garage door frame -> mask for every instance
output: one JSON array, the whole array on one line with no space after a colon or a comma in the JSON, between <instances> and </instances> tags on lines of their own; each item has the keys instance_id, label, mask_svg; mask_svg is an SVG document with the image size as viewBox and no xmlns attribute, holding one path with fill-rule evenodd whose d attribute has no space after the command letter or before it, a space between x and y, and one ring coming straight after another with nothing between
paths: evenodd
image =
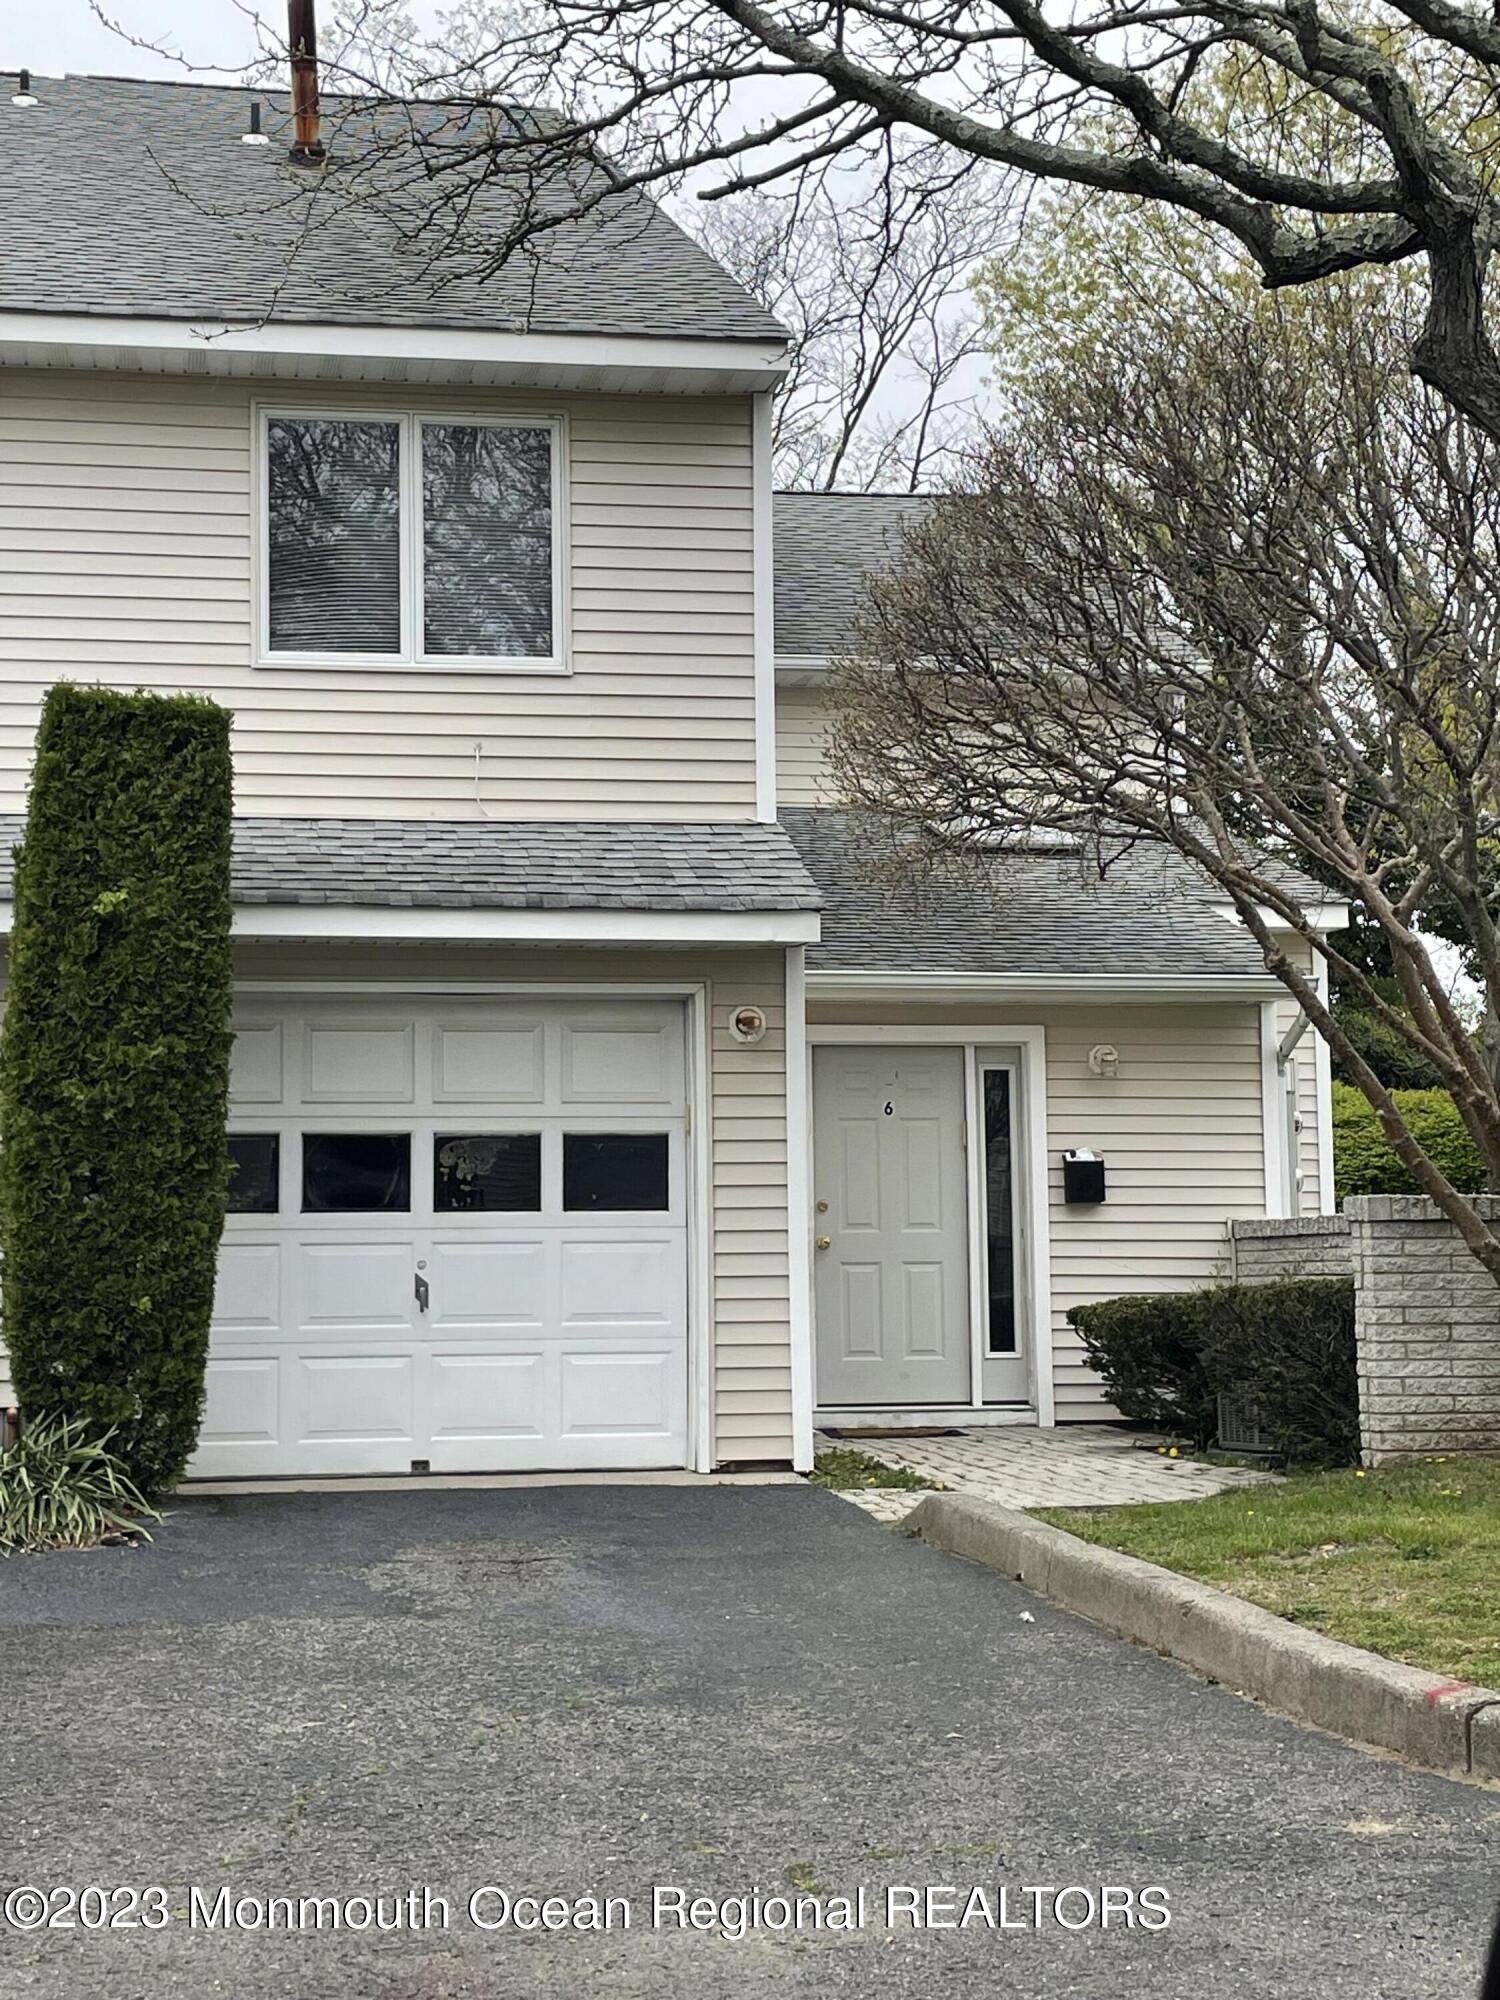
<instances>
[{"instance_id":1,"label":"garage door frame","mask_svg":"<svg viewBox=\"0 0 1500 2000\"><path fill-rule=\"evenodd\" d=\"M711 1079L709 990L706 981L662 980L383 980L246 978L235 980L235 998L265 1003L323 997L424 1000L528 998L538 1000L676 1000L684 1004L686 1134L687 1338L686 1367L688 1470L707 1473L713 1469L711 1265Z\"/></svg>"}]
</instances>

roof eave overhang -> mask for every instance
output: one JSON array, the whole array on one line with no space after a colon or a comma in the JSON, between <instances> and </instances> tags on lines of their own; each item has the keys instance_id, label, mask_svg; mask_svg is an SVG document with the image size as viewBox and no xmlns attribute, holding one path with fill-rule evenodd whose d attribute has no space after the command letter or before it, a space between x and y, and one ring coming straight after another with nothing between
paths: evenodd
<instances>
[{"instance_id":1,"label":"roof eave overhang","mask_svg":"<svg viewBox=\"0 0 1500 2000\"><path fill-rule=\"evenodd\" d=\"M237 904L231 922L235 940L386 943L418 942L515 943L630 946L782 946L817 942L820 926L818 913L804 910L764 911L460 908L335 904L255 904ZM0 902L0 935L10 935L13 904Z\"/></svg>"},{"instance_id":2,"label":"roof eave overhang","mask_svg":"<svg viewBox=\"0 0 1500 2000\"><path fill-rule=\"evenodd\" d=\"M372 382L627 393L729 394L776 388L788 368L787 346L775 340L689 339L398 326L273 323L234 325L222 322L0 311L0 362L14 367L179 374L245 379Z\"/></svg>"},{"instance_id":3,"label":"roof eave overhang","mask_svg":"<svg viewBox=\"0 0 1500 2000\"><path fill-rule=\"evenodd\" d=\"M775 657L775 674L778 685L797 686L817 686L827 681L833 658L828 654L804 655L777 653Z\"/></svg>"},{"instance_id":4,"label":"roof eave overhang","mask_svg":"<svg viewBox=\"0 0 1500 2000\"><path fill-rule=\"evenodd\" d=\"M1177 975L1106 973L1083 975L957 973L942 971L894 971L808 968L807 985L809 1000L882 1001L923 997L947 1000L1024 1000L1037 999L1215 1001L1238 999L1256 1002L1285 995L1283 984L1267 973Z\"/></svg>"}]
</instances>

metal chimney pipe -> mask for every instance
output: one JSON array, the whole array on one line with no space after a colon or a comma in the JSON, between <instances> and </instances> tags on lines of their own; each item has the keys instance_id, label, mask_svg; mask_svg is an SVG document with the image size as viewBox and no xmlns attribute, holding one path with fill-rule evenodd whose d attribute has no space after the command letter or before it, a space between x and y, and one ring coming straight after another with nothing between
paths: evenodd
<instances>
[{"instance_id":1,"label":"metal chimney pipe","mask_svg":"<svg viewBox=\"0 0 1500 2000\"><path fill-rule=\"evenodd\" d=\"M290 150L290 158L295 164L320 165L326 154L321 140L314 0L288 0L288 45L290 54L294 124L294 142Z\"/></svg>"}]
</instances>

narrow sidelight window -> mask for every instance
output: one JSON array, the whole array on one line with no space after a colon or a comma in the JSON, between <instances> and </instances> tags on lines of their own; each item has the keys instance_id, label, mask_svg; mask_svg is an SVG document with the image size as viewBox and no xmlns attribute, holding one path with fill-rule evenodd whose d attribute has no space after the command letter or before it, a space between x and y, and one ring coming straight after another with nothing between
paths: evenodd
<instances>
[{"instance_id":1,"label":"narrow sidelight window","mask_svg":"<svg viewBox=\"0 0 1500 2000\"><path fill-rule=\"evenodd\" d=\"M553 652L553 437L547 428L430 422L422 424L423 570L423 652L429 657L548 658Z\"/></svg>"},{"instance_id":2,"label":"narrow sidelight window","mask_svg":"<svg viewBox=\"0 0 1500 2000\"><path fill-rule=\"evenodd\" d=\"M566 1133L563 1144L563 1208L569 1211L665 1211L669 1206L668 1138L666 1134L600 1134Z\"/></svg>"},{"instance_id":3,"label":"narrow sidelight window","mask_svg":"<svg viewBox=\"0 0 1500 2000\"><path fill-rule=\"evenodd\" d=\"M1013 1354L1017 1351L1013 1211L1013 1131L1010 1072L1000 1068L983 1072L988 1308L987 1349L992 1355Z\"/></svg>"},{"instance_id":4,"label":"narrow sidelight window","mask_svg":"<svg viewBox=\"0 0 1500 2000\"><path fill-rule=\"evenodd\" d=\"M330 1133L304 1133L302 1207L304 1213L407 1212L410 1208L410 1135L404 1134Z\"/></svg>"},{"instance_id":5,"label":"narrow sidelight window","mask_svg":"<svg viewBox=\"0 0 1500 2000\"><path fill-rule=\"evenodd\" d=\"M438 1135L434 1140L434 1207L437 1212L511 1211L537 1212L541 1206L541 1143L539 1133L492 1135Z\"/></svg>"},{"instance_id":6,"label":"narrow sidelight window","mask_svg":"<svg viewBox=\"0 0 1500 2000\"><path fill-rule=\"evenodd\" d=\"M277 417L267 423L267 458L269 651L297 654L399 655L402 649L400 483L402 426L396 422Z\"/></svg>"}]
</instances>

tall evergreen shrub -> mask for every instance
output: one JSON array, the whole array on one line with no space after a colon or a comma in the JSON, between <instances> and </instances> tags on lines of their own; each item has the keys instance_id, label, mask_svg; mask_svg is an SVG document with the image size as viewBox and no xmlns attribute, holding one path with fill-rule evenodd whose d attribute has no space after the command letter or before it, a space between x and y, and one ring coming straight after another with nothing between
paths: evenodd
<instances>
[{"instance_id":1,"label":"tall evergreen shrub","mask_svg":"<svg viewBox=\"0 0 1500 2000\"><path fill-rule=\"evenodd\" d=\"M115 1430L114 1448L139 1487L158 1490L178 1478L196 1441L227 1170L225 1138L231 997L229 876L231 780L228 714L205 700L120 693L63 684L50 691L43 708L25 835L17 854L10 981L0 1058L0 1192L4 1333L24 1414L77 1416L95 1431Z\"/></svg>"}]
</instances>

